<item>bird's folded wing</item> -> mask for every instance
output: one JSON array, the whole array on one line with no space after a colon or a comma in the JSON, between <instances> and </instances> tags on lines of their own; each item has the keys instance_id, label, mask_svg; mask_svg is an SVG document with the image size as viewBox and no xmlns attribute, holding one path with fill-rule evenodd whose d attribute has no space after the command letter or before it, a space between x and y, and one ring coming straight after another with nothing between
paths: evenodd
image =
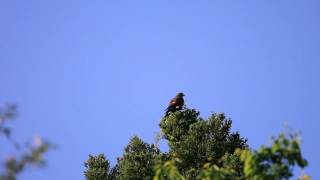
<instances>
[{"instance_id":1,"label":"bird's folded wing","mask_svg":"<svg viewBox=\"0 0 320 180\"><path fill-rule=\"evenodd\" d=\"M177 103L176 99L174 99L170 101L169 106L173 106L177 104Z\"/></svg>"}]
</instances>

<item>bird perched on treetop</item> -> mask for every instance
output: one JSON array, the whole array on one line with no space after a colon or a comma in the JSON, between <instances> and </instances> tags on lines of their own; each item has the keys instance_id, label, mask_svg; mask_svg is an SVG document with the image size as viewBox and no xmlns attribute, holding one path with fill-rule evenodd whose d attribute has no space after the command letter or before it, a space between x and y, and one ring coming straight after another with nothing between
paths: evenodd
<instances>
[{"instance_id":1,"label":"bird perched on treetop","mask_svg":"<svg viewBox=\"0 0 320 180\"><path fill-rule=\"evenodd\" d=\"M164 116L168 116L169 112L174 112L178 110L181 110L182 109L184 105L184 101L183 96L185 96L184 94L180 92L181 93L179 93L171 100L167 109L166 110L166 115Z\"/></svg>"}]
</instances>

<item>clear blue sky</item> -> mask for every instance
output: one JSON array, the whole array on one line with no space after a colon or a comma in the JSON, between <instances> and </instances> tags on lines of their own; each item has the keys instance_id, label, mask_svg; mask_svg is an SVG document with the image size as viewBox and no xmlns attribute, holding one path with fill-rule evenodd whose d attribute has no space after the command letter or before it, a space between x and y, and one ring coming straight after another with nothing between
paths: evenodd
<instances>
[{"instance_id":1,"label":"clear blue sky","mask_svg":"<svg viewBox=\"0 0 320 180\"><path fill-rule=\"evenodd\" d=\"M276 135L283 130L286 121L291 128L302 131L303 153L309 161L309 167L305 170L315 179L319 179L320 156L318 151L320 147L317 133L319 129L320 85L320 1L315 0L215 1L94 1L65 0L49 1L38 0L26 1L0 1L0 104L18 103L21 115L14 124L15 137L23 142L38 134L59 145L59 149L52 151L48 154L48 166L43 170L29 169L20 176L22 180L31 180L83 179L84 162L89 154L105 153L114 165L116 157L120 156L130 137L135 134L152 144L155 135L159 130L158 123L169 101L179 90L185 93L187 106L201 111L203 117L207 117L211 112L224 112L233 119L233 129L249 139L250 146L254 148L267 143L272 135Z\"/></svg>"}]
</instances>

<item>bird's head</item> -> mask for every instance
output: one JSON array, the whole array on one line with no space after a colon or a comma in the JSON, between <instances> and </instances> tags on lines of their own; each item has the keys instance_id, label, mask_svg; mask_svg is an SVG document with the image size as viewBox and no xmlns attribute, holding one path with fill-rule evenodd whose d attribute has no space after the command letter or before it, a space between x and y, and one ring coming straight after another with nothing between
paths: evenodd
<instances>
[{"instance_id":1,"label":"bird's head","mask_svg":"<svg viewBox=\"0 0 320 180\"><path fill-rule=\"evenodd\" d=\"M186 96L181 92L180 91L177 95L177 97L181 97Z\"/></svg>"}]
</instances>

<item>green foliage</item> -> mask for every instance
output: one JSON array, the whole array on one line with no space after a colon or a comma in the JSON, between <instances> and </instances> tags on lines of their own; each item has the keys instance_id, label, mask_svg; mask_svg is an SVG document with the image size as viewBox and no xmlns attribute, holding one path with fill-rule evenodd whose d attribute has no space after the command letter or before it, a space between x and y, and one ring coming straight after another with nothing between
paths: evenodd
<instances>
[{"instance_id":1,"label":"green foliage","mask_svg":"<svg viewBox=\"0 0 320 180\"><path fill-rule=\"evenodd\" d=\"M144 142L139 138L135 135L130 141L128 146L125 148L125 152L123 156L123 157L118 160L119 170L119 174L118 179L123 180L128 180L147 179L151 179L154 175L153 168L155 164L156 158L159 151L154 145L148 145L150 144Z\"/></svg>"},{"instance_id":2,"label":"green foliage","mask_svg":"<svg viewBox=\"0 0 320 180\"><path fill-rule=\"evenodd\" d=\"M188 132L191 124L193 124L198 121L199 121L199 115L200 113L193 109L192 110L188 109L184 109L183 111L177 111L174 113L170 113L170 115L163 118L161 122L160 123L160 127L163 133L164 133L164 136L168 141L171 146L171 142L177 142L182 140L183 138Z\"/></svg>"},{"instance_id":3,"label":"green foliage","mask_svg":"<svg viewBox=\"0 0 320 180\"><path fill-rule=\"evenodd\" d=\"M89 155L89 159L85 163L86 170L85 172L85 176L87 180L106 180L110 179L109 176L109 172L110 164L103 154L99 154L101 155L95 156Z\"/></svg>"},{"instance_id":4,"label":"green foliage","mask_svg":"<svg viewBox=\"0 0 320 180\"><path fill-rule=\"evenodd\" d=\"M262 147L258 150L253 152L249 150L246 139L242 138L238 132L231 132L232 121L223 114L219 114L213 113L209 118L205 119L199 117L199 112L193 109L187 109L183 109L169 114L163 118L160 123L160 127L164 139L168 140L169 152L163 153L155 146L144 142L136 136L131 139L122 157L118 159L116 166L109 172L109 166L104 166L104 175L113 174L111 179L118 180L151 180L166 180L170 179L175 180L209 180L213 179L226 180L267 180L286 179L292 176L292 167L297 165L303 168L307 165L306 160L302 158L299 142L297 136L286 136L282 134L278 138L274 140L271 147ZM302 175L299 180L307 180L310 176ZM98 158L95 160L103 162L108 160ZM100 174L98 169L91 172ZM93 157L90 156L88 161Z\"/></svg>"},{"instance_id":5,"label":"green foliage","mask_svg":"<svg viewBox=\"0 0 320 180\"><path fill-rule=\"evenodd\" d=\"M239 152L241 159L244 163L244 172L247 179L258 180L268 179L272 180L283 179L287 179L292 176L292 168L296 165L302 168L307 167L307 162L302 156L301 152L299 139L297 134L290 135L280 134L280 136L273 140L273 143L271 147L262 146L259 150L252 152L249 150L243 150Z\"/></svg>"},{"instance_id":6,"label":"green foliage","mask_svg":"<svg viewBox=\"0 0 320 180\"><path fill-rule=\"evenodd\" d=\"M221 163L222 161L223 165L219 167L216 164L206 163L200 171L199 176L198 174L197 179L202 180L216 179L233 180L239 180L244 179L243 172L242 174L243 165L241 161L239 156L235 153L234 154L230 154L226 153L221 159Z\"/></svg>"},{"instance_id":7,"label":"green foliage","mask_svg":"<svg viewBox=\"0 0 320 180\"><path fill-rule=\"evenodd\" d=\"M273 140L273 144L269 147L263 146L258 150L253 152L247 149L237 149L235 153L231 155L227 154L223 158L224 165L219 167L217 164L213 164L207 163L201 168L200 172L197 177L198 180L209 180L213 179L234 180L246 179L247 180L273 180L288 179L292 177L292 173L293 167L297 165L302 168L307 167L307 161L302 157L301 152L299 140L296 134L287 136L281 133L280 136ZM179 170L177 169L178 165L172 164L170 166L171 171L177 171L172 173L180 174ZM310 180L310 176L304 174L299 177L299 180ZM161 177L164 173L157 173L155 178ZM239 166L244 166L239 170L244 171L241 173L237 172ZM244 173L244 176L240 175ZM181 177L182 179L185 177Z\"/></svg>"},{"instance_id":8,"label":"green foliage","mask_svg":"<svg viewBox=\"0 0 320 180\"><path fill-rule=\"evenodd\" d=\"M7 180L15 180L18 174L24 170L27 165L42 166L46 164L46 162L43 156L52 146L51 144L45 142L39 145L37 145L33 147L27 152L23 153L20 158L18 157L12 157L6 160L5 165L5 169L6 169L4 174L0 176L0 179Z\"/></svg>"},{"instance_id":9,"label":"green foliage","mask_svg":"<svg viewBox=\"0 0 320 180\"><path fill-rule=\"evenodd\" d=\"M5 170L0 176L0 180L15 180L18 174L22 172L28 165L38 166L42 166L46 164L46 162L44 158L44 154L50 149L55 147L54 145L42 139L37 135L34 140L34 144L30 146L26 149L22 149L22 146L18 143L12 138L12 131L10 127L6 124L11 121L16 117L17 113L17 109L15 105L9 105L4 108L0 108L0 134L4 135L12 144L21 154L15 157L14 156L7 159L4 163Z\"/></svg>"},{"instance_id":10,"label":"green foliage","mask_svg":"<svg viewBox=\"0 0 320 180\"><path fill-rule=\"evenodd\" d=\"M195 179L201 168L205 163L210 163L215 164L220 167L224 165L222 159L226 153L232 154L238 148L243 149L247 147L245 139L241 138L239 134L230 132L232 121L224 116L224 114L213 114L206 120L199 118L199 113L194 110L184 109L169 116L161 120L160 126L165 138L169 141L170 150L170 154L174 154L176 158L180 159L183 162L177 166L183 175L189 179ZM241 165L235 167L237 172L240 172Z\"/></svg>"},{"instance_id":11,"label":"green foliage","mask_svg":"<svg viewBox=\"0 0 320 180\"><path fill-rule=\"evenodd\" d=\"M174 180L185 180L185 178L181 175L176 167L176 164L181 162L179 159L175 158L171 159L173 160L169 160L165 162L162 164L157 164L155 167L155 175L153 179L154 180L165 180L169 179Z\"/></svg>"},{"instance_id":12,"label":"green foliage","mask_svg":"<svg viewBox=\"0 0 320 180\"><path fill-rule=\"evenodd\" d=\"M200 172L200 173L197 177L197 179L202 180L220 179L223 179L234 180L239 178L235 175L234 174L233 169L223 168L225 167L219 167L216 165L210 165L210 163L206 163L203 168Z\"/></svg>"}]
</instances>

